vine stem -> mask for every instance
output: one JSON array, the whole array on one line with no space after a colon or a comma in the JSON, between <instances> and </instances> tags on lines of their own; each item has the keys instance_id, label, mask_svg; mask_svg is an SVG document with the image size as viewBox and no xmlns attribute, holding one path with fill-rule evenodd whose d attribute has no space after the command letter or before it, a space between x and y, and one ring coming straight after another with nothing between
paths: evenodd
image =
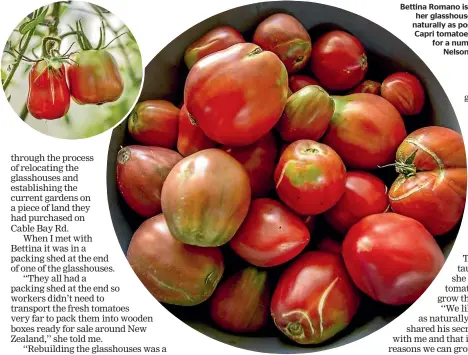
<instances>
[{"instance_id":1,"label":"vine stem","mask_svg":"<svg viewBox=\"0 0 468 355\"><path fill-rule=\"evenodd\" d=\"M137 78L130 61L128 54L120 40L120 38L116 38L116 41L120 50L122 53L125 60L126 64L129 74L130 77L134 86L139 86L140 82ZM99 16L103 21L105 21L108 27L112 32L116 37L117 35L117 31L109 24L101 10L96 6L92 4L91 5L94 10Z\"/></svg>"},{"instance_id":2,"label":"vine stem","mask_svg":"<svg viewBox=\"0 0 468 355\"><path fill-rule=\"evenodd\" d=\"M19 51L19 54L15 60L13 64L13 66L7 78L3 84L3 90L5 91L9 85L12 80L15 73L19 66L31 40L34 34L35 30L35 28L29 31L27 35L26 39L23 44Z\"/></svg>"}]
</instances>

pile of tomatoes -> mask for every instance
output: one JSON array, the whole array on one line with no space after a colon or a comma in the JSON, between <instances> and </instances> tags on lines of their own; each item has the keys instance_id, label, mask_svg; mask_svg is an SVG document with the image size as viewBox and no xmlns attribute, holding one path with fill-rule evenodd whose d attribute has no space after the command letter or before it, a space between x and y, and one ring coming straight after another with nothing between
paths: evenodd
<instances>
[{"instance_id":1,"label":"pile of tomatoes","mask_svg":"<svg viewBox=\"0 0 468 355\"><path fill-rule=\"evenodd\" d=\"M128 120L128 131L135 143L122 148L117 156L117 178L119 190L127 204L145 220L135 232L128 248L127 258L137 276L156 299L166 304L186 307L207 303L212 321L220 328L233 333L257 333L272 319L278 331L299 344L319 344L335 336L348 326L366 297L389 306L407 305L416 301L432 282L444 264L444 256L436 239L454 229L462 217L466 195L466 159L462 136L453 130L438 126L430 126L407 132L405 120L417 119L425 104L424 87L414 75L404 72L391 74L381 83L366 79L368 64L366 49L352 34L339 30L329 31L312 43L306 28L292 16L281 13L268 17L259 24L250 43L233 27L223 26L214 29L186 49L184 60L189 69L181 107L163 100L150 100L138 103ZM397 172L395 182L388 188L377 172L390 169ZM326 223L336 234L334 238L319 234L318 223ZM226 273L226 260L233 253L236 257L232 272ZM280 278L270 277L280 269Z\"/></svg>"},{"instance_id":2,"label":"pile of tomatoes","mask_svg":"<svg viewBox=\"0 0 468 355\"><path fill-rule=\"evenodd\" d=\"M68 52L60 54L59 49L61 42L60 37L44 37L42 45L42 58L33 61L34 63L29 72L29 88L27 102L28 111L35 119L54 120L64 117L68 112L70 105L71 97L78 105L98 105L118 100L123 93L124 83L117 64L113 56L105 48L103 41L103 34L104 28L101 29L101 38L97 46L92 47L88 39L82 30L81 25L77 25L76 36L81 50L68 54Z\"/></svg>"}]
</instances>

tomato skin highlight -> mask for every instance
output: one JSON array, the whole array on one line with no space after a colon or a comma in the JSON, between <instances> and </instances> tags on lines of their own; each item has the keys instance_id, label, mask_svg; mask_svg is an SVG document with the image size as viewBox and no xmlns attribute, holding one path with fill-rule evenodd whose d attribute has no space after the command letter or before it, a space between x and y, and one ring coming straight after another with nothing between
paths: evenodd
<instances>
[{"instance_id":1,"label":"tomato skin highlight","mask_svg":"<svg viewBox=\"0 0 468 355\"><path fill-rule=\"evenodd\" d=\"M213 29L208 32L198 40L191 44L186 50L184 54L184 60L188 68L191 69L198 61L207 56L218 51L226 49L235 44L241 43L245 43L243 36L235 28L228 26L220 26Z\"/></svg>"},{"instance_id":2,"label":"tomato skin highlight","mask_svg":"<svg viewBox=\"0 0 468 355\"><path fill-rule=\"evenodd\" d=\"M466 160L466 154L462 135L448 128L436 126L429 126L414 131L402 142L396 154L396 161L405 162L415 151L414 162L410 167L414 174L409 175L397 170L400 174L390 188L389 195L392 210L403 215L416 219L434 236L440 236L452 230L461 219L465 208L467 183Z\"/></svg>"},{"instance_id":3,"label":"tomato skin highlight","mask_svg":"<svg viewBox=\"0 0 468 355\"><path fill-rule=\"evenodd\" d=\"M299 74L297 74L289 76L289 86L292 92L294 93L300 90L304 87L310 85L315 85L320 86L320 85L317 80L314 79L308 76Z\"/></svg>"},{"instance_id":4,"label":"tomato skin highlight","mask_svg":"<svg viewBox=\"0 0 468 355\"><path fill-rule=\"evenodd\" d=\"M182 158L180 154L174 151L161 147L150 147L144 146L132 145L122 148L119 152L117 158L117 183L119 191L126 202L135 212L144 217L152 217L161 212L161 193L162 187L170 171Z\"/></svg>"},{"instance_id":5,"label":"tomato skin highlight","mask_svg":"<svg viewBox=\"0 0 468 355\"><path fill-rule=\"evenodd\" d=\"M102 104L117 101L123 93L124 83L115 60L113 56L108 52L104 50L85 50L70 56L74 63L68 67L68 81L71 95L75 102L81 105L88 104Z\"/></svg>"},{"instance_id":6,"label":"tomato skin highlight","mask_svg":"<svg viewBox=\"0 0 468 355\"><path fill-rule=\"evenodd\" d=\"M417 77L412 74L404 72L398 72L389 76L383 81L381 90L382 96L395 106L402 115L410 116L419 114L423 109L425 102L425 94L423 86Z\"/></svg>"},{"instance_id":7,"label":"tomato skin highlight","mask_svg":"<svg viewBox=\"0 0 468 355\"><path fill-rule=\"evenodd\" d=\"M310 64L312 72L323 87L329 90L348 90L359 84L363 79L368 70L367 57L365 49L362 44L355 36L343 31L335 30L325 34L316 41L313 46Z\"/></svg>"},{"instance_id":8,"label":"tomato skin highlight","mask_svg":"<svg viewBox=\"0 0 468 355\"><path fill-rule=\"evenodd\" d=\"M168 101L162 100L147 100L136 105L128 121L128 131L133 138L141 144L159 146L171 149L175 147L177 142L179 121L179 109L174 105Z\"/></svg>"},{"instance_id":9,"label":"tomato skin highlight","mask_svg":"<svg viewBox=\"0 0 468 355\"><path fill-rule=\"evenodd\" d=\"M50 64L45 59L34 64L30 70L29 75L29 89L27 101L27 107L29 112L34 118L39 119L53 120L63 117L68 112L70 104L70 94L66 80L66 70L65 66L59 63L55 64Z\"/></svg>"},{"instance_id":10,"label":"tomato skin highlight","mask_svg":"<svg viewBox=\"0 0 468 355\"><path fill-rule=\"evenodd\" d=\"M381 86L383 85L378 82L371 80L365 80L351 91L350 94L357 93L367 93L371 94L380 95L381 93Z\"/></svg>"},{"instance_id":11,"label":"tomato skin highlight","mask_svg":"<svg viewBox=\"0 0 468 355\"><path fill-rule=\"evenodd\" d=\"M317 86L309 85L292 94L288 99L281 118L276 127L284 141L291 142L302 139L309 139L317 141L324 135L327 129L334 112L335 104L333 99L321 87Z\"/></svg>"},{"instance_id":12,"label":"tomato skin highlight","mask_svg":"<svg viewBox=\"0 0 468 355\"><path fill-rule=\"evenodd\" d=\"M173 167L163 186L161 202L163 212L166 217L169 229L174 237L187 244L208 247L220 246L227 243L235 234L245 218L249 208L251 197L250 181L247 173L242 165L227 153L219 149L214 148L203 150L186 157Z\"/></svg>"},{"instance_id":13,"label":"tomato skin highlight","mask_svg":"<svg viewBox=\"0 0 468 355\"><path fill-rule=\"evenodd\" d=\"M381 97L373 94L361 93L344 96L334 96L335 104L335 112L330 122L329 127L323 138L323 142L335 150L340 156L348 168L367 170L376 169L380 166L391 163L394 159L396 151L407 134L404 122L400 114L388 101Z\"/></svg>"},{"instance_id":14,"label":"tomato skin highlight","mask_svg":"<svg viewBox=\"0 0 468 355\"><path fill-rule=\"evenodd\" d=\"M224 329L234 333L252 333L257 331L264 327L267 323L269 315L270 287L268 283L267 271L261 271L253 267L248 267L237 272L233 275L221 282L215 291L210 301L210 314L213 321L219 326Z\"/></svg>"},{"instance_id":15,"label":"tomato skin highlight","mask_svg":"<svg viewBox=\"0 0 468 355\"><path fill-rule=\"evenodd\" d=\"M433 237L422 224L411 218L391 212L388 213L377 214L366 217L352 227L347 234L342 245L342 255L348 271L352 279L359 289L375 300L390 305L402 305L414 303L425 291L435 278L441 269L445 261L443 253Z\"/></svg>"},{"instance_id":16,"label":"tomato skin highlight","mask_svg":"<svg viewBox=\"0 0 468 355\"><path fill-rule=\"evenodd\" d=\"M304 68L308 62L311 54L312 45L310 37L307 31L301 23L293 16L283 13L278 13L270 16L261 22L256 29L253 38L253 43L257 44L264 50L270 51L276 54L284 64L289 73L294 73Z\"/></svg>"},{"instance_id":17,"label":"tomato skin highlight","mask_svg":"<svg viewBox=\"0 0 468 355\"><path fill-rule=\"evenodd\" d=\"M185 157L195 153L201 150L212 148L216 147L217 144L206 136L196 123L192 121L188 112L185 105L183 105L180 111L179 116L178 136L177 141L177 150Z\"/></svg>"},{"instance_id":18,"label":"tomato skin highlight","mask_svg":"<svg viewBox=\"0 0 468 355\"><path fill-rule=\"evenodd\" d=\"M221 144L232 146L242 146L252 144L271 130L279 120L285 105L288 93L288 76L285 66L274 53L262 50L257 45L249 43L240 43L206 57L196 63L187 76L184 94L184 101L188 111L207 137Z\"/></svg>"},{"instance_id":19,"label":"tomato skin highlight","mask_svg":"<svg viewBox=\"0 0 468 355\"><path fill-rule=\"evenodd\" d=\"M242 258L253 265L261 267L270 267L282 264L292 259L301 253L310 241L310 234L308 228L301 218L277 201L267 198L261 198L252 201L248 214L246 218L234 237L229 243L230 247Z\"/></svg>"},{"instance_id":20,"label":"tomato skin highlight","mask_svg":"<svg viewBox=\"0 0 468 355\"><path fill-rule=\"evenodd\" d=\"M388 189L382 180L372 174L362 171L352 171L347 173L346 188L344 194L336 204L329 210L325 212L325 217L327 221L335 230L344 234L355 224L368 215L385 212L389 207L389 201L387 193Z\"/></svg>"},{"instance_id":21,"label":"tomato skin highlight","mask_svg":"<svg viewBox=\"0 0 468 355\"><path fill-rule=\"evenodd\" d=\"M347 327L356 313L360 303L360 295L348 275L340 255L321 251L312 251L303 254L293 261L283 273L274 291L271 303L271 311L274 322L278 329L292 340L300 344L319 344L333 337Z\"/></svg>"},{"instance_id":22,"label":"tomato skin highlight","mask_svg":"<svg viewBox=\"0 0 468 355\"><path fill-rule=\"evenodd\" d=\"M327 145L310 140L299 140L290 144L284 151L281 156L274 175L277 193L281 200L290 208L297 213L304 216L320 214L331 208L341 197L345 190L346 176L346 169L340 157L334 150Z\"/></svg>"},{"instance_id":23,"label":"tomato skin highlight","mask_svg":"<svg viewBox=\"0 0 468 355\"><path fill-rule=\"evenodd\" d=\"M275 138L271 132L269 132L263 137L251 145L240 147L234 147L222 146L220 148L232 156L244 166L249 176L251 187L251 193L253 198L262 197L274 189L274 180L273 176L276 165L278 151Z\"/></svg>"},{"instance_id":24,"label":"tomato skin highlight","mask_svg":"<svg viewBox=\"0 0 468 355\"><path fill-rule=\"evenodd\" d=\"M144 285L157 300L164 303L182 306L194 306L206 301L214 292L224 272L224 260L221 251L217 248L204 248L186 245L174 238L169 232L163 213L144 221L135 232L130 242L127 253L127 259L133 270Z\"/></svg>"}]
</instances>

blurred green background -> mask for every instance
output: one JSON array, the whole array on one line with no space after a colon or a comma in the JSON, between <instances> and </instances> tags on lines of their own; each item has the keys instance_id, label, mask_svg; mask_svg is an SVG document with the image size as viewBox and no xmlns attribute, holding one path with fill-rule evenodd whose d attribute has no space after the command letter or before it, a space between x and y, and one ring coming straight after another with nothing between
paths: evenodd
<instances>
[{"instance_id":1,"label":"blurred green background","mask_svg":"<svg viewBox=\"0 0 468 355\"><path fill-rule=\"evenodd\" d=\"M21 119L36 130L48 135L59 138L74 139L87 138L103 132L119 123L127 114L138 98L142 82L143 70L141 54L135 39L129 29L115 16L105 9L87 2L75 1L54 2L37 10L21 21L11 35L2 54L1 69L2 86L11 105ZM78 20L81 20L84 31L93 45L98 45L101 23L104 23L106 30L106 44L116 37L121 35L106 48L115 58L124 81L124 92L117 101L100 105L78 105L72 99L67 115L57 120L38 120L31 116L27 110L26 103L28 92L28 74L32 64L24 60L17 61L20 45L26 48L24 55L32 59L38 59L41 55L41 46L42 38L50 35L63 37L60 50L62 54L73 44L71 52L79 50L76 36L70 33Z\"/></svg>"}]
</instances>

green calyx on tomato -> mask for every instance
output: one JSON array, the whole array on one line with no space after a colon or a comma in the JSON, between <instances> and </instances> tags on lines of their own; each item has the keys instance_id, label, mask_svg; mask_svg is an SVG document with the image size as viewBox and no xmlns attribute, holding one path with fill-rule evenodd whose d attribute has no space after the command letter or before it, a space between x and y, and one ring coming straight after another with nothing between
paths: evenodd
<instances>
[{"instance_id":1,"label":"green calyx on tomato","mask_svg":"<svg viewBox=\"0 0 468 355\"><path fill-rule=\"evenodd\" d=\"M392 164L388 164L383 166L379 166L379 168L389 167L390 166L394 166L397 173L402 175L406 178L416 175L417 171L417 169L414 163L415 158L418 151L418 149L416 149L404 160L401 158L396 160L396 162Z\"/></svg>"}]
</instances>

